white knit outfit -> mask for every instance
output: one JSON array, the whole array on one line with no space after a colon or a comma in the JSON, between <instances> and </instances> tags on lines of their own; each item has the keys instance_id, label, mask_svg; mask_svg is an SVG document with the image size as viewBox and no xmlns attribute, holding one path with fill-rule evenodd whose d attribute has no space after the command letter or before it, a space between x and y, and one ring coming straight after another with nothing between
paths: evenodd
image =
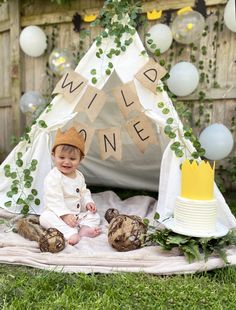
<instances>
[{"instance_id":1,"label":"white knit outfit","mask_svg":"<svg viewBox=\"0 0 236 310\"><path fill-rule=\"evenodd\" d=\"M84 176L80 171L76 171L76 178L70 178L63 174L55 167L49 173L46 177L44 183L44 202L45 206L44 210L40 216L40 223L45 229L52 227L57 229L62 233L67 241L74 234L78 233L79 226L97 227L100 223L100 217L98 213L93 213L89 211L86 211L86 205L90 202L94 202L89 191L86 187ZM60 217L67 214L74 214L81 220L78 227L73 228L66 224Z\"/></svg>"}]
</instances>

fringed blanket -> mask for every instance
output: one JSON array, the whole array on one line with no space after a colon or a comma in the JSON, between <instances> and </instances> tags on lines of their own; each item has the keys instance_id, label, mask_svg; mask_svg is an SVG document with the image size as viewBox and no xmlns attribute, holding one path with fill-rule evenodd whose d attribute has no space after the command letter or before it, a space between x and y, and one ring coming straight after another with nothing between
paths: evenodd
<instances>
[{"instance_id":1,"label":"fringed blanket","mask_svg":"<svg viewBox=\"0 0 236 310\"><path fill-rule=\"evenodd\" d=\"M27 240L11 230L10 220L17 216L0 208L0 217L5 220L0 223L0 263L23 265L59 272L107 273L126 272L142 272L160 275L190 273L209 270L225 266L224 262L218 257L211 256L207 262L203 260L189 264L183 256L177 250L168 252L164 251L158 246L148 246L136 250L125 252L118 252L109 245L107 237L108 225L104 218L104 214L108 208L117 208L122 214L135 215L152 220L155 213L156 203L155 199L145 196L136 196L123 201L113 192L108 191L98 194L93 194L93 198L97 206L102 219L102 234L95 238L90 238L84 237L79 243L74 246L66 245L64 250L56 254L40 252L39 247L37 242ZM228 260L232 265L236 264L236 248L231 248L227 250Z\"/></svg>"}]
</instances>

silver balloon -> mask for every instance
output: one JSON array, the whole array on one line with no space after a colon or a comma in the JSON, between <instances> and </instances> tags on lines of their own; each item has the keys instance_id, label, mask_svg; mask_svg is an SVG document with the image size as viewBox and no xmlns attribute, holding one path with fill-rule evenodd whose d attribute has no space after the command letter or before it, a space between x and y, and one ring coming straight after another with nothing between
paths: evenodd
<instances>
[{"instance_id":1,"label":"silver balloon","mask_svg":"<svg viewBox=\"0 0 236 310\"><path fill-rule=\"evenodd\" d=\"M187 11L189 12L182 13L175 18L172 24L171 28L173 36L174 39L178 42L184 44L188 44L193 43L197 41L201 38L202 33L204 29L205 23L204 17L198 12L196 11Z\"/></svg>"},{"instance_id":2,"label":"silver balloon","mask_svg":"<svg viewBox=\"0 0 236 310\"><path fill-rule=\"evenodd\" d=\"M46 104L44 97L37 91L27 91L20 99L20 108L23 113L29 113L33 114L37 112L35 111L40 108L40 109L44 107Z\"/></svg>"},{"instance_id":3,"label":"silver balloon","mask_svg":"<svg viewBox=\"0 0 236 310\"><path fill-rule=\"evenodd\" d=\"M73 55L69 50L60 48L57 48L53 50L49 57L49 66L53 73L54 73L61 76L65 74L68 70L72 69L72 71L75 67L76 66L75 61Z\"/></svg>"}]
</instances>

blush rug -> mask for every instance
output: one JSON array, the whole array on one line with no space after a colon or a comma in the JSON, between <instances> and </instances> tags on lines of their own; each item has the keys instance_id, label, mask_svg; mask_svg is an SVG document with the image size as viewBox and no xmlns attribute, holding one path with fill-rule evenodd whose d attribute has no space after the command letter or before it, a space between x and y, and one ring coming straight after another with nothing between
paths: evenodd
<instances>
[{"instance_id":1,"label":"blush rug","mask_svg":"<svg viewBox=\"0 0 236 310\"><path fill-rule=\"evenodd\" d=\"M212 255L206 263L203 259L189 264L183 255L180 254L177 249L170 251L164 251L158 246L148 246L136 250L124 252L118 252L109 245L107 237L108 225L103 216L108 208L114 208L118 209L120 213L131 215L137 215L143 218L147 218L152 222L156 209L156 199L146 196L135 196L122 201L113 191L106 191L98 194L93 194L93 198L96 204L102 220L101 224L102 232L98 237L94 238L83 237L80 242L74 246L67 245L63 251L56 253L41 252L37 242L28 240L18 234L13 232L9 224L16 214L10 213L3 209L0 209L0 216L1 220L0 229L0 263L5 264L23 265L53 271L59 272L106 273L129 272L140 272L161 275L192 273L205 271L226 266L224 262L218 257ZM236 265L236 248L232 247L227 249L228 262L232 265Z\"/></svg>"}]
</instances>

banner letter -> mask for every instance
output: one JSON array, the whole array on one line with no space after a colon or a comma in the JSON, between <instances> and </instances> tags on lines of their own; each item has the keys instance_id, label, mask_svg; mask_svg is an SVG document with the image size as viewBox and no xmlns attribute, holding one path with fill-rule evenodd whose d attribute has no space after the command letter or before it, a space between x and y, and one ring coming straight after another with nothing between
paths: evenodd
<instances>
[{"instance_id":1,"label":"banner letter","mask_svg":"<svg viewBox=\"0 0 236 310\"><path fill-rule=\"evenodd\" d=\"M87 84L87 80L79 74L73 71L70 71L65 74L57 84L54 90L53 89L53 94L58 94L56 93L62 94L65 98L67 101L71 102L78 96Z\"/></svg>"},{"instance_id":2,"label":"banner letter","mask_svg":"<svg viewBox=\"0 0 236 310\"><path fill-rule=\"evenodd\" d=\"M125 118L127 118L130 112L133 111L141 111L142 107L137 94L134 82L132 81L114 89L113 92L114 96L119 107L121 111Z\"/></svg>"},{"instance_id":3,"label":"banner letter","mask_svg":"<svg viewBox=\"0 0 236 310\"><path fill-rule=\"evenodd\" d=\"M144 65L138 72L135 76L140 82L144 86L156 94L156 89L158 85L158 81L166 74L166 70L156 62L152 59L150 59L147 64Z\"/></svg>"},{"instance_id":4,"label":"banner letter","mask_svg":"<svg viewBox=\"0 0 236 310\"><path fill-rule=\"evenodd\" d=\"M121 139L120 128L108 128L106 129L102 129L98 130L98 133L99 141L101 158L104 160L111 156L112 156L118 160L121 160L122 154L122 148Z\"/></svg>"},{"instance_id":5,"label":"banner letter","mask_svg":"<svg viewBox=\"0 0 236 310\"><path fill-rule=\"evenodd\" d=\"M134 118L127 122L125 126L128 132L128 133L133 141L135 143L142 153L144 153L149 144L156 144L157 142L156 134L153 129L149 118L144 115L146 114L142 113L139 116Z\"/></svg>"}]
</instances>

